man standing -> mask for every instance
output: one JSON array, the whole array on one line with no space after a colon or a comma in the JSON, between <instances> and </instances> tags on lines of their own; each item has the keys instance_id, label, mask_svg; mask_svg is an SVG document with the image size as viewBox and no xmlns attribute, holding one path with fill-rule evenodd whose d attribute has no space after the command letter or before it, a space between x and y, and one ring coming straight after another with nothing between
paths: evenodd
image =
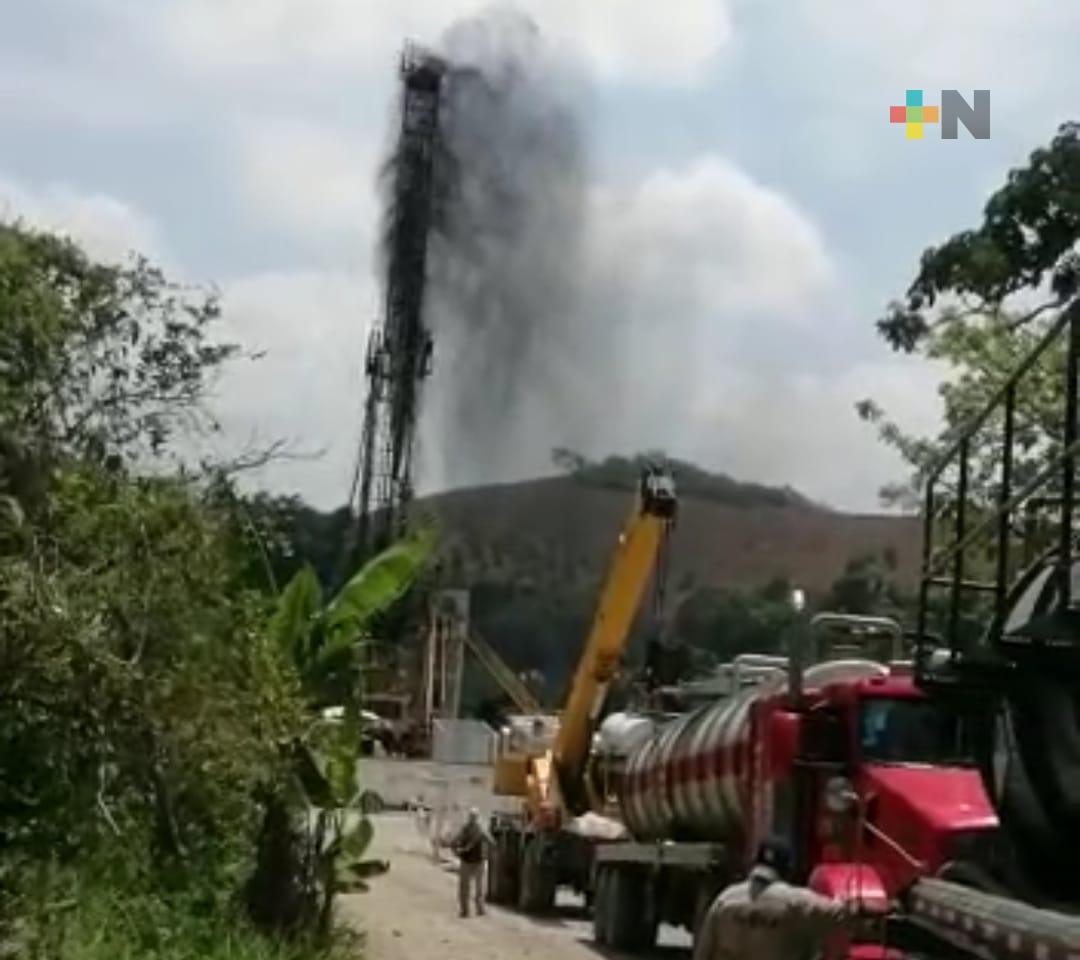
<instances>
[{"instance_id":1,"label":"man standing","mask_svg":"<svg viewBox=\"0 0 1080 960\"><path fill-rule=\"evenodd\" d=\"M483 869L491 839L480 822L478 810L474 807L469 810L466 822L453 840L452 847L459 860L459 877L458 892L460 913L461 917L468 917L469 911L470 885L472 889L477 916L484 914L483 899Z\"/></svg>"},{"instance_id":2,"label":"man standing","mask_svg":"<svg viewBox=\"0 0 1080 960\"><path fill-rule=\"evenodd\" d=\"M851 915L846 905L784 882L790 863L787 849L781 842L764 843L747 880L733 885L722 891L710 908L695 939L694 960L808 960L821 956L832 933L840 929Z\"/></svg>"}]
</instances>

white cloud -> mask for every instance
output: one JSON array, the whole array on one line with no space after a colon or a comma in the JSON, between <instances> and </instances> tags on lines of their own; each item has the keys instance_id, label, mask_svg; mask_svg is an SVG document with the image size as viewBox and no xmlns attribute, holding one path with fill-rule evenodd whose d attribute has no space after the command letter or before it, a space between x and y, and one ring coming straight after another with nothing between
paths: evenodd
<instances>
[{"instance_id":1,"label":"white cloud","mask_svg":"<svg viewBox=\"0 0 1080 960\"><path fill-rule=\"evenodd\" d=\"M611 361L588 373L585 394L602 404L618 405L618 424L601 414L592 445L596 453L603 442L610 448L692 445L712 428L705 413L708 397L727 388L726 370L740 370L740 355L747 342L771 344L794 324L819 315L836 303L832 297L834 269L824 242L812 221L791 200L759 183L722 157L710 154L678 169L662 170L629 187L601 192L593 211L590 267L595 277L590 308L592 321L613 327ZM803 357L796 369L813 361Z\"/></svg>"},{"instance_id":2,"label":"white cloud","mask_svg":"<svg viewBox=\"0 0 1080 960\"><path fill-rule=\"evenodd\" d=\"M384 70L406 37L435 44L444 29L456 20L482 11L490 4L476 0L315 0L188 0L170 7L159 31L169 44L192 68L215 71L275 67L285 64ZM515 6L532 17L553 45L583 60L597 77L667 85L696 82L730 36L731 24L727 0L682 0L661 10L647 3L621 0L523 0Z\"/></svg>"},{"instance_id":3,"label":"white cloud","mask_svg":"<svg viewBox=\"0 0 1080 960\"><path fill-rule=\"evenodd\" d=\"M906 477L906 467L855 414L855 403L870 396L906 429L923 434L936 430L940 413L936 387L944 371L920 359L892 358L882 362L858 363L837 374L824 373L823 357L794 354L776 345L795 328L803 343L809 323L833 322L850 309L835 265L813 220L788 197L761 184L723 158L711 154L680 168L659 171L628 187L603 191L595 206L592 262L603 278L591 319L622 324L610 366L596 364L580 390L583 423L591 429L590 454L658 447L745 479L791 484L807 494L842 507L875 510L880 486ZM747 344L757 345L760 354L749 363L744 359Z\"/></svg>"},{"instance_id":4,"label":"white cloud","mask_svg":"<svg viewBox=\"0 0 1080 960\"><path fill-rule=\"evenodd\" d=\"M1027 132L1050 116L1062 121L1071 109L1070 82L1075 60L1074 39L1080 26L1080 5L1049 0L1016 3L1011 0L917 0L899 5L888 0L842 3L831 0L793 0L785 5L785 18L778 31L796 51L788 68L799 91L820 90L822 105L832 100L833 122L822 108L823 139L829 134L848 144L851 129L845 107L881 104L882 117L888 104L898 103L908 86L924 90L935 104L940 90L955 89L968 96L976 89L989 90L994 109L995 138L1008 129Z\"/></svg>"},{"instance_id":5,"label":"white cloud","mask_svg":"<svg viewBox=\"0 0 1080 960\"><path fill-rule=\"evenodd\" d=\"M21 220L34 227L67 235L81 244L91 256L111 262L124 261L132 252L147 255L160 264L168 264L168 256L157 225L152 219L124 201L106 194L81 190L69 184L57 183L41 186L25 184L0 174L0 219L7 221Z\"/></svg>"},{"instance_id":6,"label":"white cloud","mask_svg":"<svg viewBox=\"0 0 1080 960\"><path fill-rule=\"evenodd\" d=\"M821 293L833 276L824 241L815 225L784 195L761 184L720 155L706 155L678 169L660 169L629 188L598 191L592 218L594 263L612 287L632 286L631 302L649 311L678 309L698 313L711 320L730 313L767 312L794 318L807 307L806 299ZM633 265L632 275L625 272L627 264Z\"/></svg>"},{"instance_id":7,"label":"white cloud","mask_svg":"<svg viewBox=\"0 0 1080 960\"><path fill-rule=\"evenodd\" d=\"M6 57L0 50L0 111L5 117L28 121L40 121L43 116L51 116L73 127L107 128L156 121L152 106L148 106L145 89L115 82L85 64L54 64Z\"/></svg>"},{"instance_id":8,"label":"white cloud","mask_svg":"<svg viewBox=\"0 0 1080 960\"><path fill-rule=\"evenodd\" d=\"M363 397L362 358L376 304L374 285L364 276L338 272L298 271L261 274L238 278L223 286L224 339L242 344L246 351L262 352L260 359L235 361L220 380L215 404L224 429L214 452L224 456L234 455L238 448L259 449L279 441L307 459L276 461L247 479L279 491L301 491L312 503L325 508L338 507L346 498L358 438Z\"/></svg>"},{"instance_id":9,"label":"white cloud","mask_svg":"<svg viewBox=\"0 0 1080 960\"><path fill-rule=\"evenodd\" d=\"M868 0L855 4L838 4L829 0L797 0L785 5L786 25L802 36L808 50L814 51L819 63L827 56L829 69L816 76L840 88L840 73L857 72L860 82L847 89L850 94L881 81L893 85L900 93L907 87L972 89L989 87L997 103L1017 105L1068 86L1061 80L1061 69L1072 63L1075 32L1080 25L1080 7L1051 0L1032 0L1021 5L1010 0L915 0L899 5L889 0Z\"/></svg>"},{"instance_id":10,"label":"white cloud","mask_svg":"<svg viewBox=\"0 0 1080 960\"><path fill-rule=\"evenodd\" d=\"M854 409L857 402L868 397L877 401L902 428L918 435L932 435L940 425L941 409L936 387L945 371L920 359L897 358L888 361L856 364L834 378L810 372L774 379L736 368L719 371L712 390L696 399L696 429L684 439L684 447L691 456L745 478L788 484L815 498L850 509L873 511L878 507L877 492L883 485L905 479L910 471L897 454L878 440L874 427L859 420Z\"/></svg>"},{"instance_id":11,"label":"white cloud","mask_svg":"<svg viewBox=\"0 0 1080 960\"><path fill-rule=\"evenodd\" d=\"M345 237L373 236L378 215L376 184L377 163L374 143L352 136L338 128L309 121L278 119L247 123L239 132L237 157L237 177L245 201L257 219L308 239L337 244Z\"/></svg>"},{"instance_id":12,"label":"white cloud","mask_svg":"<svg viewBox=\"0 0 1080 960\"><path fill-rule=\"evenodd\" d=\"M1009 166L1022 161L1033 147L1046 141L1074 111L1075 37L1080 26L1080 5L1041 0L1021 4L1006 0L920 0L899 4L884 0L837 4L834 0L789 0L781 17L763 16L745 33L757 60L769 65L762 82L785 107L786 121L768 126L769 135L799 139L799 164L833 181L816 185L841 197L861 190L866 206L883 216L904 220L912 216L901 199L915 181L939 198L922 220L935 231L965 227L986 198L977 185L990 177L999 187ZM958 141L942 141L937 125L921 143L904 143L903 131L889 124L888 106L902 103L907 88L923 89L927 104L939 104L942 89L958 89L969 101L977 88L991 91L991 141L975 141L961 128ZM934 228L935 214L959 218ZM791 165L791 177L807 176L799 166ZM895 198L880 206L886 192Z\"/></svg>"},{"instance_id":13,"label":"white cloud","mask_svg":"<svg viewBox=\"0 0 1080 960\"><path fill-rule=\"evenodd\" d=\"M247 478L274 490L299 491L319 507L337 507L345 498L357 441L363 395L362 366L363 348L377 307L375 285L366 270L360 275L341 271L298 270L239 277L222 285L223 319L217 335L221 341L238 343L246 352L260 357L232 361L222 374L211 401L224 427L221 435L187 441L224 460L283 441L293 453L305 455L305 459L277 461ZM69 235L93 257L111 262L123 261L131 252L148 254L175 278L179 268L170 264L154 221L116 197L79 191L68 185L28 186L0 175L0 221L20 219L33 227Z\"/></svg>"}]
</instances>

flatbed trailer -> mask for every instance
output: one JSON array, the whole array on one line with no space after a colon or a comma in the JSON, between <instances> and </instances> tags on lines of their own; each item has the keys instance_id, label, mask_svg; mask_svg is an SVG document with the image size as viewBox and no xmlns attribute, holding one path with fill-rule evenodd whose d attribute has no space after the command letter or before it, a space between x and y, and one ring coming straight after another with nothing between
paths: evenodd
<instances>
[{"instance_id":1,"label":"flatbed trailer","mask_svg":"<svg viewBox=\"0 0 1080 960\"><path fill-rule=\"evenodd\" d=\"M490 902L517 907L529 913L545 913L553 907L557 888L567 888L582 896L588 908L593 905L595 848L600 841L568 829L534 829L524 813L496 812L492 816L488 827L495 845L488 866L487 898Z\"/></svg>"},{"instance_id":2,"label":"flatbed trailer","mask_svg":"<svg viewBox=\"0 0 1080 960\"><path fill-rule=\"evenodd\" d=\"M739 879L723 844L701 843L598 842L595 849L594 872L595 879L594 940L598 945L629 951L645 949L655 942L657 926L662 923L696 932L709 905L723 888ZM994 960L1080 960L1080 917L1034 907L1016 900L979 891L954 882L928 879L917 882L902 896L904 911L890 920L891 931L887 939L897 960L977 957Z\"/></svg>"},{"instance_id":3,"label":"flatbed trailer","mask_svg":"<svg viewBox=\"0 0 1080 960\"><path fill-rule=\"evenodd\" d=\"M725 844L663 841L649 843L633 841L609 841L596 844L594 874L595 893L593 914L594 940L598 945L631 951L647 948L655 942L658 925L663 923L695 932L709 905L720 891L735 879L731 857Z\"/></svg>"}]
</instances>

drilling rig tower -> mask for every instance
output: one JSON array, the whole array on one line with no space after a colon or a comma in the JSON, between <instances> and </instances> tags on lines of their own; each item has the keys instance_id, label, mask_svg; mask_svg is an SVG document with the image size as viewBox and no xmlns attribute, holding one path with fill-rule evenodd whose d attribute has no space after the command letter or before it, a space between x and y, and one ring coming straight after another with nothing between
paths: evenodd
<instances>
[{"instance_id":1,"label":"drilling rig tower","mask_svg":"<svg viewBox=\"0 0 1080 960\"><path fill-rule=\"evenodd\" d=\"M413 455L422 381L431 373L434 340L424 321L424 297L429 237L434 220L439 142L439 108L446 63L413 45L406 45L400 64L402 86L398 142L390 163L391 193L384 230L385 276L383 310L368 340L365 364L367 388L361 437L353 474L350 504L355 516L352 542L346 545L345 560L347 566L377 553L404 531L407 507L412 497Z\"/></svg>"}]
</instances>

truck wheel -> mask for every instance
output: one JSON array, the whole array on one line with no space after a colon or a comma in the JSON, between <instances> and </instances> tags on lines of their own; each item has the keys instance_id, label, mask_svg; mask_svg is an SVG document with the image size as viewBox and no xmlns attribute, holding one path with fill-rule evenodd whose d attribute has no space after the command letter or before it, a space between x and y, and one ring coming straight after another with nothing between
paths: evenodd
<instances>
[{"instance_id":1,"label":"truck wheel","mask_svg":"<svg viewBox=\"0 0 1080 960\"><path fill-rule=\"evenodd\" d=\"M609 896L611 924L608 928L609 945L619 950L632 951L642 951L654 946L656 938L656 925L651 916L649 897L649 877L643 871L631 869L614 869L612 873Z\"/></svg>"},{"instance_id":2,"label":"truck wheel","mask_svg":"<svg viewBox=\"0 0 1080 960\"><path fill-rule=\"evenodd\" d=\"M711 892L710 887L703 882L697 889L695 900L692 935L695 943L698 939L706 917L716 895Z\"/></svg>"},{"instance_id":3,"label":"truck wheel","mask_svg":"<svg viewBox=\"0 0 1080 960\"><path fill-rule=\"evenodd\" d=\"M496 836L492 851L487 863L486 900L491 903L504 903L504 866L502 861L501 836Z\"/></svg>"},{"instance_id":4,"label":"truck wheel","mask_svg":"<svg viewBox=\"0 0 1080 960\"><path fill-rule=\"evenodd\" d=\"M543 860L543 841L535 837L525 841L521 861L518 907L525 912L535 914L549 912L554 905L556 882L556 870Z\"/></svg>"},{"instance_id":5,"label":"truck wheel","mask_svg":"<svg viewBox=\"0 0 1080 960\"><path fill-rule=\"evenodd\" d=\"M610 882L613 871L601 865L597 870L593 904L593 940L599 946L607 946L609 942L610 920Z\"/></svg>"},{"instance_id":6,"label":"truck wheel","mask_svg":"<svg viewBox=\"0 0 1080 960\"><path fill-rule=\"evenodd\" d=\"M515 904L518 896L518 859L509 835L505 833L498 833L495 838L495 842L488 868L488 900L493 903L506 904Z\"/></svg>"},{"instance_id":7,"label":"truck wheel","mask_svg":"<svg viewBox=\"0 0 1080 960\"><path fill-rule=\"evenodd\" d=\"M515 905L518 901L520 895L521 877L521 864L520 849L522 838L521 833L503 834L502 855L505 885L504 890L505 898L503 902L509 905Z\"/></svg>"}]
</instances>

